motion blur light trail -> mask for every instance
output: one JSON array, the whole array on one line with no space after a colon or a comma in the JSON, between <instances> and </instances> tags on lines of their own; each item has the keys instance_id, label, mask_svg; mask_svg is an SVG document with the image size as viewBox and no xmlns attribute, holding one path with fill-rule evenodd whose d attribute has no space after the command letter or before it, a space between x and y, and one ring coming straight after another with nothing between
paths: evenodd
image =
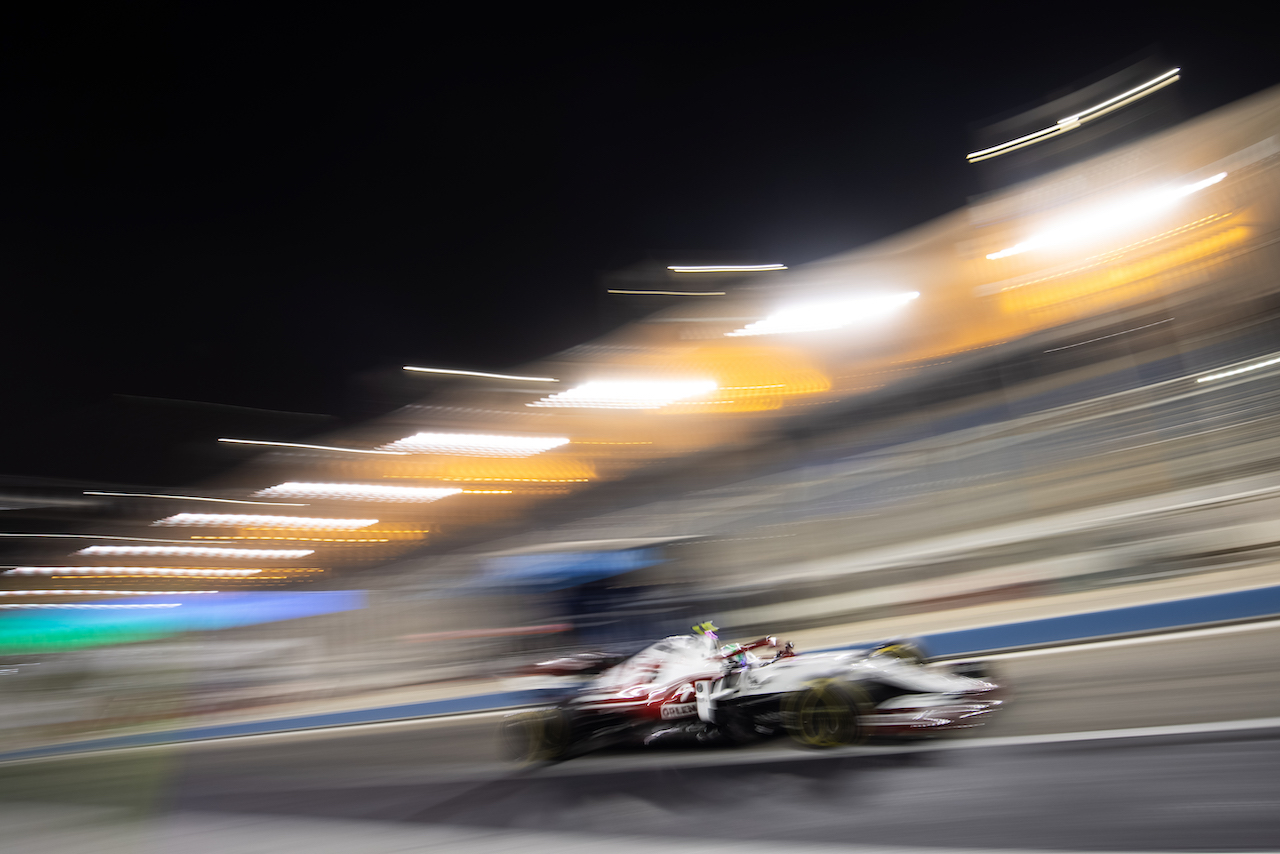
<instances>
[{"instance_id":1,"label":"motion blur light trail","mask_svg":"<svg viewBox=\"0 0 1280 854\"><path fill-rule=\"evenodd\" d=\"M966 159L971 163L976 163L1006 154L1053 138L1069 131L1077 129L1085 123L1101 117L1148 96L1179 80L1180 68L1174 68L1140 85L1089 108L1059 120L1052 126L994 146L967 154Z\"/></svg>"},{"instance_id":2,"label":"motion blur light trail","mask_svg":"<svg viewBox=\"0 0 1280 854\"><path fill-rule=\"evenodd\" d=\"M411 372L494 379L535 382L559 382L557 378L545 377L502 374L464 370L409 366L404 366L403 370Z\"/></svg>"},{"instance_id":3,"label":"motion blur light trail","mask_svg":"<svg viewBox=\"0 0 1280 854\"><path fill-rule=\"evenodd\" d=\"M217 441L222 443L264 446L269 447L292 448L343 453L387 455L394 455L406 453L400 451L369 449L309 444L233 438L221 438Z\"/></svg>"},{"instance_id":4,"label":"motion blur light trail","mask_svg":"<svg viewBox=\"0 0 1280 854\"><path fill-rule=\"evenodd\" d=\"M254 493L260 496L306 497L319 499L405 503L429 503L464 491L457 488L430 488L392 486L377 484L339 483L307 483L287 482Z\"/></svg>"},{"instance_id":5,"label":"motion blur light trail","mask_svg":"<svg viewBox=\"0 0 1280 854\"><path fill-rule=\"evenodd\" d=\"M150 567L50 566L31 567L19 566L11 570L9 574L17 576L28 575L114 575L139 576L148 575L182 577L186 576L201 577L223 576L228 577L243 577L262 573L261 569Z\"/></svg>"},{"instance_id":6,"label":"motion blur light trail","mask_svg":"<svg viewBox=\"0 0 1280 854\"><path fill-rule=\"evenodd\" d=\"M856 323L873 321L889 314L896 309L920 296L919 292L912 292L883 296L864 296L781 309L762 320L750 324L734 332L726 333L726 337L784 334L825 331L849 326Z\"/></svg>"},{"instance_id":7,"label":"motion blur light trail","mask_svg":"<svg viewBox=\"0 0 1280 854\"><path fill-rule=\"evenodd\" d=\"M986 259L996 260L1025 252L1087 239L1104 234L1110 236L1120 229L1128 229L1143 225L1144 221L1159 215L1172 208L1180 199L1220 182L1227 177L1227 173L1221 172L1204 180L1172 189L1155 191L1120 201L1051 225L1044 231L1006 249L987 254Z\"/></svg>"},{"instance_id":8,"label":"motion blur light trail","mask_svg":"<svg viewBox=\"0 0 1280 854\"><path fill-rule=\"evenodd\" d=\"M670 296L725 296L728 292L720 291L683 291L661 290L642 290L608 289L607 292L612 294L627 295L647 295Z\"/></svg>"},{"instance_id":9,"label":"motion blur light trail","mask_svg":"<svg viewBox=\"0 0 1280 854\"><path fill-rule=\"evenodd\" d=\"M197 527L244 526L269 527L287 529L349 530L369 527L378 523L378 519L345 519L225 514L206 514L182 513L155 521L151 524L158 526Z\"/></svg>"},{"instance_id":10,"label":"motion blur light trail","mask_svg":"<svg viewBox=\"0 0 1280 854\"><path fill-rule=\"evenodd\" d=\"M660 409L673 403L704 395L716 390L717 385L713 380L649 381L592 381L563 392L552 395L526 405L532 407L587 408L634 410Z\"/></svg>"},{"instance_id":11,"label":"motion blur light trail","mask_svg":"<svg viewBox=\"0 0 1280 854\"><path fill-rule=\"evenodd\" d=\"M310 506L304 503L271 502L186 495L125 492L118 492L87 490L82 493L86 495L118 497L156 498L186 501L210 502L269 506Z\"/></svg>"},{"instance_id":12,"label":"motion blur light trail","mask_svg":"<svg viewBox=\"0 0 1280 854\"><path fill-rule=\"evenodd\" d=\"M773 263L775 264L751 265L715 265L693 266L671 265L666 268L675 273L741 273L779 271L788 269L784 264Z\"/></svg>"},{"instance_id":13,"label":"motion blur light trail","mask_svg":"<svg viewBox=\"0 0 1280 854\"><path fill-rule=\"evenodd\" d=\"M129 596L174 595L173 591L154 591L120 590L99 589L95 590L77 589L25 589L0 591L0 596L48 596L71 595L79 596L94 595L122 595ZM219 591L195 591L187 590L182 593L191 595L215 593Z\"/></svg>"},{"instance_id":14,"label":"motion blur light trail","mask_svg":"<svg viewBox=\"0 0 1280 854\"><path fill-rule=\"evenodd\" d=\"M1280 364L1280 356L1257 363L1225 371L1212 374L1197 378L1197 383L1210 382L1235 376L1275 365Z\"/></svg>"},{"instance_id":15,"label":"motion blur light trail","mask_svg":"<svg viewBox=\"0 0 1280 854\"><path fill-rule=\"evenodd\" d=\"M10 603L0 604L0 609L13 610L107 610L172 608L181 607L181 603L86 603Z\"/></svg>"},{"instance_id":16,"label":"motion blur light trail","mask_svg":"<svg viewBox=\"0 0 1280 854\"><path fill-rule=\"evenodd\" d=\"M536 455L568 444L570 439L561 437L514 436L420 432L385 446L381 449L413 454L449 454L467 456L498 457L524 457Z\"/></svg>"},{"instance_id":17,"label":"motion blur light trail","mask_svg":"<svg viewBox=\"0 0 1280 854\"><path fill-rule=\"evenodd\" d=\"M209 591L152 592L145 595L165 597L165 601L144 609L140 606L154 603L110 603L119 607L94 607L50 609L42 605L34 610L8 613L0 622L0 655L65 652L80 649L159 639L183 632L216 630L359 610L367 605L364 591L348 591L221 593ZM106 595L108 591L73 591L80 594ZM136 591L118 591L118 595L143 595Z\"/></svg>"},{"instance_id":18,"label":"motion blur light trail","mask_svg":"<svg viewBox=\"0 0 1280 854\"><path fill-rule=\"evenodd\" d=\"M303 557L315 553L311 549L248 549L209 547L127 546L90 546L75 553L86 555L117 556L144 556L149 555L166 556L219 557L241 559L287 559Z\"/></svg>"}]
</instances>

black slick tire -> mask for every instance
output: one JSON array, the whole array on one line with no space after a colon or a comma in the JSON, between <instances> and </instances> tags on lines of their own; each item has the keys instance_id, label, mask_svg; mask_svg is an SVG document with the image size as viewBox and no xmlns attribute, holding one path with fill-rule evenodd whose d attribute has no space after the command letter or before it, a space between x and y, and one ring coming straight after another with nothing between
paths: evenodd
<instances>
[{"instance_id":1,"label":"black slick tire","mask_svg":"<svg viewBox=\"0 0 1280 854\"><path fill-rule=\"evenodd\" d=\"M571 723L567 714L561 709L539 709L513 714L504 719L502 726L502 738L505 751L509 758L521 764L533 764L558 760L567 756L571 742Z\"/></svg>"},{"instance_id":2,"label":"black slick tire","mask_svg":"<svg viewBox=\"0 0 1280 854\"><path fill-rule=\"evenodd\" d=\"M822 679L789 696L784 703L785 728L793 740L804 746L814 748L826 748L856 744L862 741L865 735L860 715L868 702L862 690L855 685L835 679Z\"/></svg>"}]
</instances>

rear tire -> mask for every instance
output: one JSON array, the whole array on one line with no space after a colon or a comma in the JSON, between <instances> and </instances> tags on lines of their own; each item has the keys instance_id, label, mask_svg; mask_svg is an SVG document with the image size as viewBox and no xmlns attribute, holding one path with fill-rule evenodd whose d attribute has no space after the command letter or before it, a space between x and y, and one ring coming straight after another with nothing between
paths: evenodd
<instances>
[{"instance_id":1,"label":"rear tire","mask_svg":"<svg viewBox=\"0 0 1280 854\"><path fill-rule=\"evenodd\" d=\"M862 709L869 705L864 693L858 686L832 679L817 680L804 689L788 697L784 704L784 717L787 733L799 744L814 748L826 748L856 744L864 739L864 730L860 718Z\"/></svg>"},{"instance_id":2,"label":"rear tire","mask_svg":"<svg viewBox=\"0 0 1280 854\"><path fill-rule=\"evenodd\" d=\"M571 742L571 723L567 714L561 709L540 709L511 715L503 721L502 730L503 742L508 757L522 764L532 764L562 759L568 753Z\"/></svg>"}]
</instances>

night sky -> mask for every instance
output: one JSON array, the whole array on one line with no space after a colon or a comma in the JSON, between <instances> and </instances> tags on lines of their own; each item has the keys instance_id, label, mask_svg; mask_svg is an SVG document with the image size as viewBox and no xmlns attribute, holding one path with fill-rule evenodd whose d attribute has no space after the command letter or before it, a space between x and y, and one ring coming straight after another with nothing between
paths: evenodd
<instances>
[{"instance_id":1,"label":"night sky","mask_svg":"<svg viewBox=\"0 0 1280 854\"><path fill-rule=\"evenodd\" d=\"M0 28L4 185L0 242L4 304L0 484L16 476L154 485L183 483L232 464L238 457L210 444L220 434L291 440L388 412L430 387L400 374L404 363L500 370L554 353L600 334L599 274L651 258L728 256L797 265L889 235L960 207L981 188L964 157L974 125L1039 103L1152 50L1185 69L1176 96L1189 117L1280 82L1280 56L1270 24L1201 11L1194 20L1164 13L1117 15L1114 7L1031 7L986 7L935 18L917 4L896 15L799 15L722 6L703 12L597 9L582 17L549 12L510 14L490 5L398 15L354 4L330 13L303 6L266 13L249 5L120 3L50 11Z\"/></svg>"}]
</instances>

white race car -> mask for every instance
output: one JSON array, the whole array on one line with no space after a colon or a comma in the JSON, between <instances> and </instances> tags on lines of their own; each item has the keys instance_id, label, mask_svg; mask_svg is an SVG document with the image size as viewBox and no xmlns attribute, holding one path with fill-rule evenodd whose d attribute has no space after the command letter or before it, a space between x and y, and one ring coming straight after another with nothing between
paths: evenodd
<instances>
[{"instance_id":1,"label":"white race car","mask_svg":"<svg viewBox=\"0 0 1280 854\"><path fill-rule=\"evenodd\" d=\"M747 644L721 645L710 623L704 623L692 634L668 637L619 662L600 654L544 663L545 675L576 674L583 681L554 704L509 715L502 728L511 754L524 761L557 760L613 745L685 739L703 743L739 743L784 733L805 746L820 747L854 744L869 736L912 736L974 726L1002 705L1000 685L944 665L929 664L917 645L899 640L844 651L801 654L770 636ZM776 652L768 658L756 654L767 647Z\"/></svg>"}]
</instances>

